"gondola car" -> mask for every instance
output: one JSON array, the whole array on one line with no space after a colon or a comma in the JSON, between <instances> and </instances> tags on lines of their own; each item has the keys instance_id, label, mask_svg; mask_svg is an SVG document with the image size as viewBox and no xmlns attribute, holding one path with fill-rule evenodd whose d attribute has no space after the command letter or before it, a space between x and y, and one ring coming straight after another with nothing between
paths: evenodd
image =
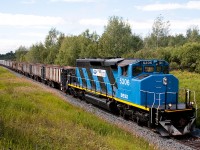
<instances>
[{"instance_id":1,"label":"gondola car","mask_svg":"<svg viewBox=\"0 0 200 150\"><path fill-rule=\"evenodd\" d=\"M177 78L171 74L169 74L169 65L166 61L153 59L153 60L130 59L116 58L114 59L77 59L76 64L76 73L73 75L68 75L67 83L67 91L71 94L82 99L84 99L92 104L100 106L112 112L120 115L127 119L135 120L139 125L145 124L152 128L156 128L163 136L176 135L182 135L192 132L195 122L195 109L193 106L193 102L190 101L190 91L186 91L186 101L182 103L178 101L179 83Z\"/></svg>"}]
</instances>

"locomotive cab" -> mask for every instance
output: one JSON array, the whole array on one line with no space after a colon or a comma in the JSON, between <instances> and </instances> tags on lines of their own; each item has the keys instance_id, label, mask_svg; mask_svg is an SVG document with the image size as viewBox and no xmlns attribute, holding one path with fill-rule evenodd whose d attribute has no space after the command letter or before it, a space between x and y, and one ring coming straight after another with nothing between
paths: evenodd
<instances>
[{"instance_id":1,"label":"locomotive cab","mask_svg":"<svg viewBox=\"0 0 200 150\"><path fill-rule=\"evenodd\" d=\"M163 93L168 91L171 92L178 93L178 80L172 75L168 74L169 72L169 65L166 61L150 60L138 60L134 59L132 60L125 60L118 65L118 86L117 97L139 105L148 106L154 104L152 103L158 104L158 101L154 102L155 96L157 97L157 93ZM174 103L176 102L175 97L176 99L176 94L173 101L168 100L168 103ZM169 84L170 82L170 88L169 86L168 82ZM171 99L171 97L167 98ZM162 103L164 103L163 100Z\"/></svg>"}]
</instances>

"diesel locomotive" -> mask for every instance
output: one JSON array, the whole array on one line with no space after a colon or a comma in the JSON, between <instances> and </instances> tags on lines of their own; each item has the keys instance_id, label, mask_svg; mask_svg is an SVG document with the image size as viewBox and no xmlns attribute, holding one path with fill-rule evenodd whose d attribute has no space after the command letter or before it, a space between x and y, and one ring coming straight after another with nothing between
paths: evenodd
<instances>
[{"instance_id":1,"label":"diesel locomotive","mask_svg":"<svg viewBox=\"0 0 200 150\"><path fill-rule=\"evenodd\" d=\"M121 116L127 119L136 121L140 125L146 125L151 128L157 129L162 136L171 136L184 135L189 133L194 130L196 115L196 109L194 105L197 101L191 101L191 91L185 90L185 102L179 102L179 82L177 78L171 74L169 74L169 65L167 61L154 59L152 60L134 59L113 58L107 59L76 59L76 67L57 67L50 65L21 63L22 73L37 80L55 87L55 85L63 91L88 102L101 107L113 113ZM11 61L11 65L6 61L0 61L1 64L17 71L20 71L17 67L19 63ZM29 71L23 70L23 65L27 65ZM30 69L37 69L38 66L38 72ZM32 74L35 72L37 75Z\"/></svg>"}]
</instances>

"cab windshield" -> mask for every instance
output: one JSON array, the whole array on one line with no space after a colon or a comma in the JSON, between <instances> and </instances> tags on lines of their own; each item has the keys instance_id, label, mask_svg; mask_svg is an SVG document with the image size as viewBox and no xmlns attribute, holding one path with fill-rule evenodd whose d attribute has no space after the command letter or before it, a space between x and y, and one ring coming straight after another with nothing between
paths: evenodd
<instances>
[{"instance_id":1,"label":"cab windshield","mask_svg":"<svg viewBox=\"0 0 200 150\"><path fill-rule=\"evenodd\" d=\"M148 65L150 66L133 66L132 73L133 78L135 76L139 76L141 74L142 77L143 73L161 73L168 74L169 72L169 67L167 66L152 66Z\"/></svg>"},{"instance_id":2,"label":"cab windshield","mask_svg":"<svg viewBox=\"0 0 200 150\"><path fill-rule=\"evenodd\" d=\"M154 72L154 66L145 66L144 68L144 72L145 72L149 73Z\"/></svg>"},{"instance_id":3,"label":"cab windshield","mask_svg":"<svg viewBox=\"0 0 200 150\"><path fill-rule=\"evenodd\" d=\"M156 66L156 72L158 73L162 72L162 66Z\"/></svg>"},{"instance_id":4,"label":"cab windshield","mask_svg":"<svg viewBox=\"0 0 200 150\"><path fill-rule=\"evenodd\" d=\"M137 76L142 73L142 67L140 66L134 66L132 70L132 74L133 76Z\"/></svg>"}]
</instances>

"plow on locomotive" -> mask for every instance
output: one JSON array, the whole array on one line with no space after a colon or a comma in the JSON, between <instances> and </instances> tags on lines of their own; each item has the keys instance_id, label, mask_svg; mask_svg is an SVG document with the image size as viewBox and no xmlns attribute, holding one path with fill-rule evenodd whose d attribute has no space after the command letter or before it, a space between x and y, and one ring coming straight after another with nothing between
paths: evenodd
<instances>
[{"instance_id":1,"label":"plow on locomotive","mask_svg":"<svg viewBox=\"0 0 200 150\"><path fill-rule=\"evenodd\" d=\"M148 127L157 129L162 136L174 136L187 134L194 130L196 115L196 107L194 107L197 101L191 101L191 91L185 90L185 102L179 102L179 82L177 78L171 74L169 74L169 64L163 60L150 60L134 59L112 58L110 59L77 59L76 63L76 67L63 67L50 65L22 63L11 61L1 61L1 64L35 79L52 86L60 88L61 90L86 101L110 111L127 119L133 120L141 125L146 124ZM26 66L27 70L22 67L26 64ZM19 70L20 65L22 65L21 69Z\"/></svg>"}]
</instances>

